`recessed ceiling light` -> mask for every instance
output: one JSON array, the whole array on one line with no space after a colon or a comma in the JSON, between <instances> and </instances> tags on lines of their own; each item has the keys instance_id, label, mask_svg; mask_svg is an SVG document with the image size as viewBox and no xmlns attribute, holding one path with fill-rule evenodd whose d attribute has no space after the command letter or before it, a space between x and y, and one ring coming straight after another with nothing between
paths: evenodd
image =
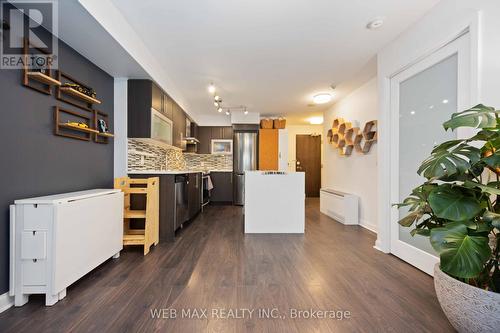
<instances>
[{"instance_id":1,"label":"recessed ceiling light","mask_svg":"<svg viewBox=\"0 0 500 333\"><path fill-rule=\"evenodd\" d=\"M330 102L332 98L332 95L328 93L321 93L314 96L313 97L313 102L316 104L324 104Z\"/></svg>"},{"instance_id":2,"label":"recessed ceiling light","mask_svg":"<svg viewBox=\"0 0 500 333\"><path fill-rule=\"evenodd\" d=\"M375 18L366 25L366 28L370 30L375 30L381 27L384 23L384 22L383 18Z\"/></svg>"},{"instance_id":3,"label":"recessed ceiling light","mask_svg":"<svg viewBox=\"0 0 500 333\"><path fill-rule=\"evenodd\" d=\"M416 112L412 110L411 112L410 110L410 114L413 115L416 113Z\"/></svg>"},{"instance_id":4,"label":"recessed ceiling light","mask_svg":"<svg viewBox=\"0 0 500 333\"><path fill-rule=\"evenodd\" d=\"M245 109L244 114L247 115L248 113L247 109L246 111Z\"/></svg>"},{"instance_id":5,"label":"recessed ceiling light","mask_svg":"<svg viewBox=\"0 0 500 333\"><path fill-rule=\"evenodd\" d=\"M229 110L225 112L227 114L225 115L230 115L230 114Z\"/></svg>"},{"instance_id":6,"label":"recessed ceiling light","mask_svg":"<svg viewBox=\"0 0 500 333\"><path fill-rule=\"evenodd\" d=\"M323 124L323 117L319 116L320 117L312 117L309 119L309 123L313 125L318 125Z\"/></svg>"},{"instance_id":7,"label":"recessed ceiling light","mask_svg":"<svg viewBox=\"0 0 500 333\"><path fill-rule=\"evenodd\" d=\"M215 94L216 88L212 82L208 87L208 89L209 93L213 94L214 92Z\"/></svg>"},{"instance_id":8,"label":"recessed ceiling light","mask_svg":"<svg viewBox=\"0 0 500 333\"><path fill-rule=\"evenodd\" d=\"M449 102L449 100L447 99L445 99L441 102L444 104L448 104Z\"/></svg>"}]
</instances>

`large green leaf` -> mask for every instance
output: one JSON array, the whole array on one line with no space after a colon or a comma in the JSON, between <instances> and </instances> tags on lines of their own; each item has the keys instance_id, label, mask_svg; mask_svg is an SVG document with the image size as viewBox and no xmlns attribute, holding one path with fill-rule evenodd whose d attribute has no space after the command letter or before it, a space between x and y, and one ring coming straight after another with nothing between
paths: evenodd
<instances>
[{"instance_id":1,"label":"large green leaf","mask_svg":"<svg viewBox=\"0 0 500 333\"><path fill-rule=\"evenodd\" d=\"M434 148L431 155L427 159L423 161L417 173L429 179L434 178L449 177L456 174L465 174L468 169L471 168L471 164L473 164L480 160L481 156L480 149L469 145L465 143L460 143L457 145L448 145L445 143ZM453 140L451 143L458 140Z\"/></svg>"},{"instance_id":2,"label":"large green leaf","mask_svg":"<svg viewBox=\"0 0 500 333\"><path fill-rule=\"evenodd\" d=\"M491 250L488 244L488 236L470 236L466 225L462 223L456 222L447 225L441 228L435 228L431 230L430 240L433 247L440 255L440 266L443 271L453 276L461 278L473 278L479 275L490 256Z\"/></svg>"},{"instance_id":3,"label":"large green leaf","mask_svg":"<svg viewBox=\"0 0 500 333\"><path fill-rule=\"evenodd\" d=\"M467 181L464 182L464 186L469 188L473 188L476 187L480 189L484 192L495 195L500 195L500 189L491 186L485 185L472 181L467 180Z\"/></svg>"},{"instance_id":4,"label":"large green leaf","mask_svg":"<svg viewBox=\"0 0 500 333\"><path fill-rule=\"evenodd\" d=\"M404 227L409 227L414 224L413 223L417 221L423 216L423 212L421 210L417 210L408 214L408 215L398 221L399 224Z\"/></svg>"},{"instance_id":5,"label":"large green leaf","mask_svg":"<svg viewBox=\"0 0 500 333\"><path fill-rule=\"evenodd\" d=\"M453 130L459 127L487 128L492 128L496 127L497 122L496 117L497 112L494 108L486 106L479 104L472 108L461 112L452 114L452 118L444 123L443 125L446 130L451 129Z\"/></svg>"},{"instance_id":6,"label":"large green leaf","mask_svg":"<svg viewBox=\"0 0 500 333\"><path fill-rule=\"evenodd\" d=\"M488 223L489 223L494 227L500 230L500 214L489 211L486 211L483 216L483 220Z\"/></svg>"},{"instance_id":7,"label":"large green leaf","mask_svg":"<svg viewBox=\"0 0 500 333\"><path fill-rule=\"evenodd\" d=\"M428 200L434 214L440 218L452 221L464 221L472 219L478 214L479 214L482 208L479 201L471 190L458 186L453 186L448 184L444 184L439 186L430 193Z\"/></svg>"}]
</instances>

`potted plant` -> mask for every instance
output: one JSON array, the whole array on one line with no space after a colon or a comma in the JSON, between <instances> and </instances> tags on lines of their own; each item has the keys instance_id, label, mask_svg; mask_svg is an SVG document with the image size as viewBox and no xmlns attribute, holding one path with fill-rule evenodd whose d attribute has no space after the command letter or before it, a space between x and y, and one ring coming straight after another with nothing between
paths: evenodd
<instances>
[{"instance_id":1,"label":"potted plant","mask_svg":"<svg viewBox=\"0 0 500 333\"><path fill-rule=\"evenodd\" d=\"M413 227L410 234L429 237L431 245L440 256L440 264L435 267L434 278L436 293L442 308L452 325L460 332L500 332L500 134L500 111L480 104L468 110L453 114L451 118L443 124L445 130L454 130L461 127L478 128L477 134L469 138L447 141L435 146L428 158L424 160L417 172L426 179L424 183L414 189L409 197L395 206L408 208L409 214L399 221L400 226Z\"/></svg>"}]
</instances>

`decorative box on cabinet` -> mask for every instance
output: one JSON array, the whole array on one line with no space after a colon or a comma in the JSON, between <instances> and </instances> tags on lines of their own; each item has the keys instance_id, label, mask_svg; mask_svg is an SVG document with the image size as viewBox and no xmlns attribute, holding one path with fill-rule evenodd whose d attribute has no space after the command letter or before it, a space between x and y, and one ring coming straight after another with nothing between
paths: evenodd
<instances>
[{"instance_id":1,"label":"decorative box on cabinet","mask_svg":"<svg viewBox=\"0 0 500 333\"><path fill-rule=\"evenodd\" d=\"M29 294L46 294L46 306L51 306L66 296L66 288L105 261L111 257L118 258L122 248L123 226L123 193L119 190L105 190L98 189L29 199L17 200L10 207L10 295L14 297L15 306L22 306L27 302Z\"/></svg>"}]
</instances>

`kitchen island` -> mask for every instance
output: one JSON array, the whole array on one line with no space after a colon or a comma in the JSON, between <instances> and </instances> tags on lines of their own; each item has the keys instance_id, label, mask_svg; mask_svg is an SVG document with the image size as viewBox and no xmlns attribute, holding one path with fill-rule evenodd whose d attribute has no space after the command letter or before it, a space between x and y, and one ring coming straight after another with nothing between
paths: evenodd
<instances>
[{"instance_id":1,"label":"kitchen island","mask_svg":"<svg viewBox=\"0 0 500 333\"><path fill-rule=\"evenodd\" d=\"M245 178L244 233L304 233L305 223L305 174L302 172L291 172L291 173L271 171L245 171Z\"/></svg>"}]
</instances>

